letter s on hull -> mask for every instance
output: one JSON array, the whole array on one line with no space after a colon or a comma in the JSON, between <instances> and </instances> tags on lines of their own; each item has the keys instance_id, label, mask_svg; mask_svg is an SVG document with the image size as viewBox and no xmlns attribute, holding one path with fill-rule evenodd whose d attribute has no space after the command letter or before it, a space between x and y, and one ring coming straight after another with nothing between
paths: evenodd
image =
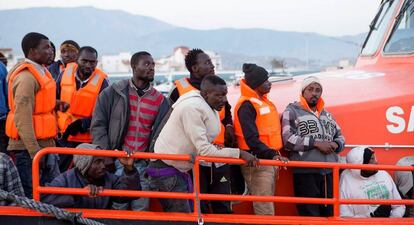
<instances>
[{"instance_id":1,"label":"letter s on hull","mask_svg":"<svg viewBox=\"0 0 414 225\"><path fill-rule=\"evenodd\" d=\"M391 106L393 107L388 108L386 112L386 118L388 122L393 123L386 126L388 131L391 133L396 134L403 132L406 126L404 118L400 117L404 114L404 110L400 107L396 106Z\"/></svg>"}]
</instances>

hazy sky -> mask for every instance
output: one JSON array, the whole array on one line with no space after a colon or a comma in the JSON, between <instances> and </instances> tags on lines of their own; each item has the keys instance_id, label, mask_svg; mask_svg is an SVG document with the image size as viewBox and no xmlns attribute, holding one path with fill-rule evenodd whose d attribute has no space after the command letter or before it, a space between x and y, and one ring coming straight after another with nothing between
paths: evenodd
<instances>
[{"instance_id":1,"label":"hazy sky","mask_svg":"<svg viewBox=\"0 0 414 225\"><path fill-rule=\"evenodd\" d=\"M227 27L240 28L266 28L276 30L289 31L312 32L335 36L356 34L368 31L368 27L378 8L381 0L206 0L202 1L198 0L86 0L0 0L0 10L35 7L59 7L92 6L104 9L120 9L131 13L153 17L177 26L199 29L210 29Z\"/></svg>"}]
</instances>

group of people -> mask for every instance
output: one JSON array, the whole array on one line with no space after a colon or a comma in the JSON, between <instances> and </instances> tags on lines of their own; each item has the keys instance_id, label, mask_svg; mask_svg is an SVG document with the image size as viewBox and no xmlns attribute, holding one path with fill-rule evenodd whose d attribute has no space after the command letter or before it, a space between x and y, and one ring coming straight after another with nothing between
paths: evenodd
<instances>
[{"instance_id":1,"label":"group of people","mask_svg":"<svg viewBox=\"0 0 414 225\"><path fill-rule=\"evenodd\" d=\"M26 58L10 70L6 78L0 67L0 77L3 85L0 103L0 112L2 147L4 132L9 139L7 150L0 154L0 174L6 179L0 179L0 188L19 195L32 196L31 177L32 157L42 148L56 146L97 150L101 149L125 151L125 157L116 159L72 154L58 155L49 155L41 161L41 183L48 186L82 188L89 189L90 196L77 196L48 194L42 196L41 201L63 207L149 210L150 201L146 198L133 199L129 198L99 196L99 192L105 189L162 191L169 192L192 192L191 162L185 161L134 159L128 156L137 152L151 152L163 154L182 154L219 157L240 158L247 162L239 167L222 163L200 162L200 189L201 193L232 194L232 184L237 183L235 171L240 170L249 194L263 196L274 196L278 167L258 165L258 159L289 161L279 152L282 148L289 152L289 160L321 162L338 162L338 154L345 148L345 140L335 119L324 107L322 96L323 86L317 77L307 77L302 81L299 100L288 105L280 118L276 106L267 96L272 87L267 70L255 64L243 64L244 79L240 81L240 97L233 112L227 100L227 86L225 81L216 75L210 57L200 49L191 49L185 57L185 64L191 76L175 81L173 89L166 98L152 86L155 64L150 52L136 52L131 58L132 78L109 84L106 73L97 68L98 52L90 46L80 47L75 41L69 40L62 43L60 49L62 60L54 61L56 51L47 37L39 33L29 33L22 39L22 48ZM391 177L384 171L345 170L341 176L341 198L364 198L397 199L401 198ZM304 168L293 168L293 180L294 194L299 197L332 198L332 171L328 169ZM354 217L385 216L399 217L404 214L405 206L366 206L342 205L340 215ZM368 147L351 149L346 159L350 163L368 164L376 162L374 152ZM304 216L332 216L332 205L297 204L298 214ZM229 201L201 201L201 212L228 214L233 212ZM190 201L178 199L159 199L164 211L175 212L190 212L192 208ZM273 202L253 202L255 215L275 215ZM403 194L412 195L412 176L411 185Z\"/></svg>"}]
</instances>

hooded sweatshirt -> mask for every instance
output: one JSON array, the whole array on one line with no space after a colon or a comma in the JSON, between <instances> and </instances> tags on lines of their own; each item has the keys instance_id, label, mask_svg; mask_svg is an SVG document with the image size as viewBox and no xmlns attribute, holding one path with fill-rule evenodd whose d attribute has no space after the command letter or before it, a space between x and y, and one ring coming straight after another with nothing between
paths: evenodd
<instances>
[{"instance_id":1,"label":"hooded sweatshirt","mask_svg":"<svg viewBox=\"0 0 414 225\"><path fill-rule=\"evenodd\" d=\"M301 102L292 103L288 105L282 115L282 136L284 147L287 151L290 151L289 158L294 161L327 162L338 162L338 156L337 154L343 150L345 145L345 139L341 132L340 126L336 122L332 115L324 109L324 103L321 97L317 105L318 111L317 115L309 110L309 106L304 105L306 101L301 96ZM314 145L315 141L332 141L337 143L338 147L334 153L326 154L321 153ZM294 168L293 173L317 173L322 174L331 173L331 169L305 168Z\"/></svg>"},{"instance_id":2,"label":"hooded sweatshirt","mask_svg":"<svg viewBox=\"0 0 414 225\"><path fill-rule=\"evenodd\" d=\"M201 95L199 91L192 91L180 97L173 106L173 110L167 122L160 133L158 138L155 143L154 152L161 154L187 154L205 156L222 157L239 158L239 149L235 148L223 148L219 150L212 142L220 131L220 120L218 112L210 107ZM185 161L180 161L162 160L167 164L174 167L182 172L186 172L192 169L192 163Z\"/></svg>"},{"instance_id":3,"label":"hooded sweatshirt","mask_svg":"<svg viewBox=\"0 0 414 225\"><path fill-rule=\"evenodd\" d=\"M340 180L340 194L342 199L401 199L400 195L390 175L385 171L380 170L375 174L369 177L365 177L361 176L361 169L348 169L342 172ZM341 217L370 217L370 213L374 212L377 209L379 205L340 205L340 211ZM346 159L347 163L356 164L363 164L363 156L365 147L363 145L358 147L354 148L347 154ZM405 210L405 205L392 205L391 210L390 217L403 217Z\"/></svg>"}]
</instances>

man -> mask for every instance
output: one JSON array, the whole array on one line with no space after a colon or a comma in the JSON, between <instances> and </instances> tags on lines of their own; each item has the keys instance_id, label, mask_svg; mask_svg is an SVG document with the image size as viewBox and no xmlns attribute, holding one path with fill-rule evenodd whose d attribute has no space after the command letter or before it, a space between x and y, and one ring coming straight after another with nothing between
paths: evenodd
<instances>
[{"instance_id":1,"label":"man","mask_svg":"<svg viewBox=\"0 0 414 225\"><path fill-rule=\"evenodd\" d=\"M64 70L67 64L74 62L76 62L78 55L80 47L75 41L71 40L67 40L62 43L60 47L61 59L63 59L52 63L49 67L49 71L50 71L55 81Z\"/></svg>"},{"instance_id":2,"label":"man","mask_svg":"<svg viewBox=\"0 0 414 225\"><path fill-rule=\"evenodd\" d=\"M57 80L57 96L60 100L69 104L70 106L66 112L58 112L58 124L61 135L59 142L61 146L73 148L82 143L92 143L92 138L90 132L90 127L93 110L99 93L109 85L106 74L101 70L96 68L98 61L98 54L96 50L89 46L80 48L76 63L71 63L67 64L65 70ZM72 155L61 155L60 160L60 167L61 171L67 170L72 159Z\"/></svg>"},{"instance_id":3,"label":"man","mask_svg":"<svg viewBox=\"0 0 414 225\"><path fill-rule=\"evenodd\" d=\"M240 151L236 148L219 148L211 142L217 137L220 130L218 113L224 106L226 101L227 87L225 81L216 76L208 76L203 79L200 87L201 91L192 91L180 97L173 106L173 110L169 118L155 143L154 152L162 154L188 154L193 155L222 157L241 158L247 161L249 165L255 165L257 161L252 155L244 151ZM178 192L191 192L192 181L188 174L192 167L192 163L185 161L158 160L150 162L147 172L150 177L150 185L152 190ZM190 212L190 207L187 200L165 199L160 199L161 203L165 211L172 212Z\"/></svg>"},{"instance_id":4,"label":"man","mask_svg":"<svg viewBox=\"0 0 414 225\"><path fill-rule=\"evenodd\" d=\"M262 67L252 64L243 64L243 70L246 78L240 81L241 95L235 108L234 114L235 116L235 130L238 144L240 149L248 151L260 159L271 159L287 161L287 159L281 156L279 152L283 145L282 141L279 115L275 106L266 96L270 92L271 84L268 80L268 72ZM275 176L278 172L273 167L267 166L260 166L255 168L251 168L243 166L242 170L248 189L252 195L269 196L274 196L275 188ZM260 215L274 215L274 206L273 202L253 202L255 214Z\"/></svg>"},{"instance_id":5,"label":"man","mask_svg":"<svg viewBox=\"0 0 414 225\"><path fill-rule=\"evenodd\" d=\"M42 202L54 205L58 207L71 208L87 208L102 209L115 208L120 203L128 202L128 198L117 197L113 196L97 196L103 189L130 190L140 190L139 181L139 176L138 171L133 167L133 158L120 158L119 160L123 166L124 174L120 177L107 172L104 165L105 158L96 156L86 155L75 155L73 160L75 167L58 176L49 184L47 186L55 187L78 188L85 188L90 190L89 196L64 195L50 194L42 196ZM87 144L81 144L76 148L91 149L100 149L97 145Z\"/></svg>"},{"instance_id":6,"label":"man","mask_svg":"<svg viewBox=\"0 0 414 225\"><path fill-rule=\"evenodd\" d=\"M42 148L55 146L54 138L57 136L57 126L55 114L55 107L64 110L68 107L66 104L56 101L56 84L51 75L44 66L50 57L52 51L49 39L42 34L33 32L25 35L22 41L22 48L26 59L12 68L8 76L8 87L9 105L10 111L7 117L6 126L6 133L10 139L9 144L7 149L13 154L16 160L16 166L21 178L26 197L32 198L32 157ZM46 181L54 178L55 175L59 173L58 168L52 167L47 173L43 173L41 177ZM50 165L48 161L42 165Z\"/></svg>"},{"instance_id":7,"label":"man","mask_svg":"<svg viewBox=\"0 0 414 225\"><path fill-rule=\"evenodd\" d=\"M8 138L5 132L6 120L7 114L9 110L7 100L8 96L7 89L7 83L6 79L7 75L7 70L5 65L0 61L0 152L6 153L7 151L7 144L9 139Z\"/></svg>"},{"instance_id":8,"label":"man","mask_svg":"<svg viewBox=\"0 0 414 225\"><path fill-rule=\"evenodd\" d=\"M150 84L154 78L154 70L155 64L151 55L147 52L137 52L131 58L131 65L133 73L133 77L127 80L123 80L113 84L104 90L99 96L93 115L91 129L93 139L93 143L98 145L103 149L123 149L129 154L136 152L144 152L148 151L149 145L155 131L168 111L169 107L169 103L167 99ZM140 174L140 179L142 190L149 190L148 178L144 175L148 163L146 159L135 160L135 166ZM134 210L149 210L149 199L145 198L141 198L132 202L130 207ZM114 161L118 168L117 174L121 173L119 161Z\"/></svg>"},{"instance_id":9,"label":"man","mask_svg":"<svg viewBox=\"0 0 414 225\"><path fill-rule=\"evenodd\" d=\"M215 68L209 56L200 49L193 49L188 52L185 58L186 69L190 72L190 78L184 78L174 82L175 87L171 92L169 97L172 102L176 102L179 97L193 90L200 90L200 85L204 77L208 75L214 75L214 70ZM215 163L202 163L200 170L200 189L202 193L231 194L231 174L230 165ZM213 143L221 147L237 147L235 140L230 104L226 101L225 106L219 112L221 124L219 135L214 139ZM220 214L225 214L232 213L229 201L211 201L211 205L209 201L201 201L201 208L203 213L209 213L210 204L213 213ZM240 170L239 166L234 166L234 170Z\"/></svg>"},{"instance_id":10,"label":"man","mask_svg":"<svg viewBox=\"0 0 414 225\"><path fill-rule=\"evenodd\" d=\"M351 169L345 169L341 175L340 182L340 190L341 198L346 199L389 199L400 200L401 198L397 188L390 175L386 171ZM405 206L403 205L352 205L341 205L340 209L341 217L403 217L405 210ZM367 147L361 146L354 148L347 154L346 159L347 163L354 164L377 164L375 154L373 150Z\"/></svg>"},{"instance_id":11,"label":"man","mask_svg":"<svg viewBox=\"0 0 414 225\"><path fill-rule=\"evenodd\" d=\"M400 194L403 199L414 199L413 180L413 172L411 171L397 171L394 173L395 177L395 183L398 189ZM414 156L407 156L402 158L398 161L396 165L401 166L414 166ZM411 204L406 206L406 211L405 216L408 217L414 217L414 208Z\"/></svg>"},{"instance_id":12,"label":"man","mask_svg":"<svg viewBox=\"0 0 414 225\"><path fill-rule=\"evenodd\" d=\"M19 174L14 164L8 155L4 154L5 153L0 152L0 190L2 190L18 196L24 196L24 192ZM5 200L0 200L0 206L3 206L14 205L14 204Z\"/></svg>"},{"instance_id":13,"label":"man","mask_svg":"<svg viewBox=\"0 0 414 225\"><path fill-rule=\"evenodd\" d=\"M341 133L341 129L334 119L332 115L324 109L324 102L322 98L322 85L317 77L311 76L302 80L301 89L300 101L288 105L282 116L282 137L285 149L290 151L290 160L299 161L328 162L337 162L338 158L337 154L343 150L345 142L344 138ZM293 168L294 193L296 197L332 198L332 171L329 169L305 168ZM301 204L296 204L300 216L331 216L333 212L331 205Z\"/></svg>"}]
</instances>

